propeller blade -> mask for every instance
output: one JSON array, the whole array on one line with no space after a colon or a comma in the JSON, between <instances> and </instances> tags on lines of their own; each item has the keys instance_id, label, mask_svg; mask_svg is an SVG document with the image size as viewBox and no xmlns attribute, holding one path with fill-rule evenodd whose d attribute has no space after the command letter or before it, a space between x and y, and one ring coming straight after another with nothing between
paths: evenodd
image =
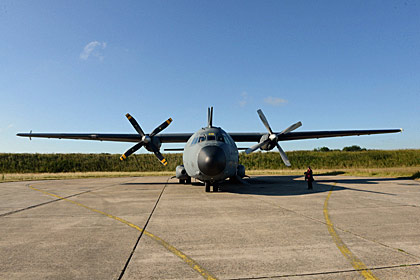
<instances>
[{"instance_id":1,"label":"propeller blade","mask_svg":"<svg viewBox=\"0 0 420 280\"><path fill-rule=\"evenodd\" d=\"M135 119L128 113L126 115L127 119L128 119L135 129L142 137L146 135L145 134Z\"/></svg>"},{"instance_id":2,"label":"propeller blade","mask_svg":"<svg viewBox=\"0 0 420 280\"><path fill-rule=\"evenodd\" d=\"M300 121L290 126L278 134L278 135L282 134L286 134L300 127L301 125L302 127L302 123Z\"/></svg>"},{"instance_id":3,"label":"propeller blade","mask_svg":"<svg viewBox=\"0 0 420 280\"><path fill-rule=\"evenodd\" d=\"M266 118L261 109L257 110L257 112L261 120L271 135L272 133L273 135L273 132Z\"/></svg>"},{"instance_id":4,"label":"propeller blade","mask_svg":"<svg viewBox=\"0 0 420 280\"><path fill-rule=\"evenodd\" d=\"M138 143L125 152L120 158L121 161L125 160L126 158L135 152L143 146L145 144L142 142L140 142Z\"/></svg>"},{"instance_id":5,"label":"propeller blade","mask_svg":"<svg viewBox=\"0 0 420 280\"><path fill-rule=\"evenodd\" d=\"M149 144L148 148L149 146L153 151L155 155L164 166L165 166L169 163L167 161L163 156L158 149L153 143L149 143Z\"/></svg>"},{"instance_id":6,"label":"propeller blade","mask_svg":"<svg viewBox=\"0 0 420 280\"><path fill-rule=\"evenodd\" d=\"M264 141L260 143L258 143L256 144L247 149L246 149L245 153L248 154L249 154L256 150L265 144L268 141Z\"/></svg>"},{"instance_id":7,"label":"propeller blade","mask_svg":"<svg viewBox=\"0 0 420 280\"><path fill-rule=\"evenodd\" d=\"M169 119L162 123L159 127L155 128L151 134L150 133L150 137L152 137L160 132L169 126L169 125L172 121L172 120L170 117Z\"/></svg>"},{"instance_id":8,"label":"propeller blade","mask_svg":"<svg viewBox=\"0 0 420 280\"><path fill-rule=\"evenodd\" d=\"M278 143L276 143L276 145L279 151L281 157L286 166L290 167L291 166L290 162L285 153Z\"/></svg>"}]
</instances>

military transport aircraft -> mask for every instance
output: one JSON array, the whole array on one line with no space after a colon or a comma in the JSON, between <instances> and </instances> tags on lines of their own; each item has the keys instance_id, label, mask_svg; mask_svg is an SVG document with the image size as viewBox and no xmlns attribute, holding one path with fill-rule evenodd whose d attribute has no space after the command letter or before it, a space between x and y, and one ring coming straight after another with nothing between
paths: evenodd
<instances>
[{"instance_id":1,"label":"military transport aircraft","mask_svg":"<svg viewBox=\"0 0 420 280\"><path fill-rule=\"evenodd\" d=\"M176 177L180 183L191 183L191 177L204 182L206 192L210 192L210 187L213 186L213 191L218 191L219 183L228 178L243 178L245 174L245 167L239 163L238 149L235 142L258 142L244 152L248 154L258 149L267 151L277 147L283 161L287 167L291 165L285 153L278 143L280 141L347 136L376 134L401 132L403 129L361 130L323 131L291 132L301 126L301 122L297 122L280 132L273 132L262 110L256 111L268 132L264 133L227 133L222 128L213 126L212 122L213 116L213 106L208 111L208 125L194 133L176 133L158 134L172 122L171 117L164 122L149 134L145 134L138 123L129 113L126 116L138 134L69 133L23 133L18 133L16 136L50 138L129 142L137 143L124 153L119 159L124 160L143 146L149 151L153 152L163 165L167 165L167 161L160 152L161 143L181 143L186 142L183 155L183 165L176 166Z\"/></svg>"}]
</instances>

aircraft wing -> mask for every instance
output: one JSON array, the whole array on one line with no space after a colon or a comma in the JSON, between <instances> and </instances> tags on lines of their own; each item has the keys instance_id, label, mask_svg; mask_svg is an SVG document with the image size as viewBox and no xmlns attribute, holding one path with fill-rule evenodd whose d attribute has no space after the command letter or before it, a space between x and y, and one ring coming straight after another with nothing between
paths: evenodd
<instances>
[{"instance_id":1,"label":"aircraft wing","mask_svg":"<svg viewBox=\"0 0 420 280\"><path fill-rule=\"evenodd\" d=\"M333 137L354 136L367 135L376 134L393 133L402 132L402 129L379 129L377 130L351 130L329 131L318 131L296 132L291 132L284 134L278 135L278 141L300 140L307 139L313 139ZM235 142L259 142L262 136L268 133L229 133ZM279 134L277 131L275 134Z\"/></svg>"},{"instance_id":2,"label":"aircraft wing","mask_svg":"<svg viewBox=\"0 0 420 280\"><path fill-rule=\"evenodd\" d=\"M108 133L110 134L98 133L18 133L17 136L26 137L33 138L31 137L42 138L70 139L85 140L109 141L124 142L140 142L142 139L141 135L137 134L116 134ZM168 133L166 134L160 134L155 136L163 143L178 143L187 142L190 137L191 137L192 133Z\"/></svg>"},{"instance_id":3,"label":"aircraft wing","mask_svg":"<svg viewBox=\"0 0 420 280\"><path fill-rule=\"evenodd\" d=\"M136 143L141 141L141 135L137 134L124 134L102 133L34 133L18 133L17 136L23 137L67 139L105 141L128 142L134 142ZM383 129L381 130L352 130L330 131L318 131L296 132L290 132L286 134L282 134L278 136L278 141L298 140L307 139L314 139L331 137L354 136L376 134L392 133L401 132L403 129ZM187 142L192 135L192 133L163 133L155 136L163 143L180 143ZM260 138L267 133L229 133L235 142L259 142Z\"/></svg>"}]
</instances>

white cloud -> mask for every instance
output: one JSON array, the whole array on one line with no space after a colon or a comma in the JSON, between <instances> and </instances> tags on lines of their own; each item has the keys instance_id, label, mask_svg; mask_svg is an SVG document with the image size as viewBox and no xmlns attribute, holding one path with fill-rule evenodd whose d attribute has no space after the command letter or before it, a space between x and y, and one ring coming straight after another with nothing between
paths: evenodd
<instances>
[{"instance_id":1,"label":"white cloud","mask_svg":"<svg viewBox=\"0 0 420 280\"><path fill-rule=\"evenodd\" d=\"M11 124L7 125L7 127L0 128L0 133L5 132L14 127L14 124L13 123L9 123Z\"/></svg>"},{"instance_id":2,"label":"white cloud","mask_svg":"<svg viewBox=\"0 0 420 280\"><path fill-rule=\"evenodd\" d=\"M270 105L275 106L279 106L283 104L287 103L287 100L281 98L269 96L269 97L264 98L264 102Z\"/></svg>"},{"instance_id":3,"label":"white cloud","mask_svg":"<svg viewBox=\"0 0 420 280\"><path fill-rule=\"evenodd\" d=\"M92 41L85 46L82 53L80 55L80 59L85 60L86 60L92 55L96 57L101 60L103 60L104 57L103 56L98 49L105 49L107 45L107 43L105 42Z\"/></svg>"},{"instance_id":4,"label":"white cloud","mask_svg":"<svg viewBox=\"0 0 420 280\"><path fill-rule=\"evenodd\" d=\"M241 100L239 102L240 107L244 107L248 102L248 98L249 100L247 92L242 92L241 95Z\"/></svg>"}]
</instances>

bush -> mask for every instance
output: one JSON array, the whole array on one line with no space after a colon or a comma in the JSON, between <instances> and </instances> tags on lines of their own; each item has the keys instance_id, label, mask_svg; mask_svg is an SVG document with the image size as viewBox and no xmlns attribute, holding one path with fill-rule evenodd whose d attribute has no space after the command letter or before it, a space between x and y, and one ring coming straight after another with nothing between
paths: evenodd
<instances>
[{"instance_id":1,"label":"bush","mask_svg":"<svg viewBox=\"0 0 420 280\"><path fill-rule=\"evenodd\" d=\"M315 148L314 151L319 152L327 152L332 151L327 147L322 147L320 148Z\"/></svg>"},{"instance_id":2,"label":"bush","mask_svg":"<svg viewBox=\"0 0 420 280\"><path fill-rule=\"evenodd\" d=\"M366 151L366 149L356 145L354 145L352 146L345 147L344 146L343 151L355 152L353 151Z\"/></svg>"}]
</instances>

